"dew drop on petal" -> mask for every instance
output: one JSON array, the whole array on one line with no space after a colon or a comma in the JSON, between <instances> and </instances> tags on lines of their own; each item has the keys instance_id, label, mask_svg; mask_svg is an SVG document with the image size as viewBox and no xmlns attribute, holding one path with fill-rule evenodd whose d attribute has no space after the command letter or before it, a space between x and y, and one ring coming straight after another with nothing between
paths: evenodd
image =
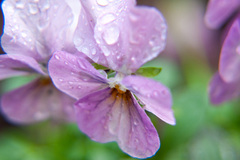
<instances>
[{"instance_id":1,"label":"dew drop on petal","mask_svg":"<svg viewBox=\"0 0 240 160\"><path fill-rule=\"evenodd\" d=\"M94 47L91 52L93 54L91 55L96 55L96 49Z\"/></svg>"},{"instance_id":2,"label":"dew drop on petal","mask_svg":"<svg viewBox=\"0 0 240 160\"><path fill-rule=\"evenodd\" d=\"M159 92L158 91L154 91L153 94L156 98L159 94Z\"/></svg>"},{"instance_id":3,"label":"dew drop on petal","mask_svg":"<svg viewBox=\"0 0 240 160\"><path fill-rule=\"evenodd\" d=\"M25 5L21 0L20 0L16 2L16 8L23 9Z\"/></svg>"},{"instance_id":4,"label":"dew drop on petal","mask_svg":"<svg viewBox=\"0 0 240 160\"><path fill-rule=\"evenodd\" d=\"M60 78L58 80L61 82L64 80Z\"/></svg>"},{"instance_id":5,"label":"dew drop on petal","mask_svg":"<svg viewBox=\"0 0 240 160\"><path fill-rule=\"evenodd\" d=\"M84 47L82 50L83 53L88 54L90 53L90 50L88 48Z\"/></svg>"},{"instance_id":6,"label":"dew drop on petal","mask_svg":"<svg viewBox=\"0 0 240 160\"><path fill-rule=\"evenodd\" d=\"M109 14L105 14L102 18L101 16L101 23L103 24L107 24L115 20L116 18L116 16L114 14L110 13Z\"/></svg>"},{"instance_id":7,"label":"dew drop on petal","mask_svg":"<svg viewBox=\"0 0 240 160\"><path fill-rule=\"evenodd\" d=\"M103 52L106 57L110 55L110 51L104 46L103 45L102 50Z\"/></svg>"},{"instance_id":8,"label":"dew drop on petal","mask_svg":"<svg viewBox=\"0 0 240 160\"><path fill-rule=\"evenodd\" d=\"M239 54L240 56L240 44L239 44L236 49L237 54Z\"/></svg>"},{"instance_id":9,"label":"dew drop on petal","mask_svg":"<svg viewBox=\"0 0 240 160\"><path fill-rule=\"evenodd\" d=\"M41 11L45 11L50 8L50 4L49 0L44 0L40 1L40 5L39 3L41 10Z\"/></svg>"},{"instance_id":10,"label":"dew drop on petal","mask_svg":"<svg viewBox=\"0 0 240 160\"><path fill-rule=\"evenodd\" d=\"M136 143L140 142L139 141L138 137L137 139L136 137L134 141L136 142L134 143Z\"/></svg>"},{"instance_id":11,"label":"dew drop on petal","mask_svg":"<svg viewBox=\"0 0 240 160\"><path fill-rule=\"evenodd\" d=\"M135 126L138 125L138 122L135 120L133 123Z\"/></svg>"},{"instance_id":12,"label":"dew drop on petal","mask_svg":"<svg viewBox=\"0 0 240 160\"><path fill-rule=\"evenodd\" d=\"M38 13L38 9L37 5L33 3L30 3L28 4L29 8L29 13L33 14L37 14Z\"/></svg>"},{"instance_id":13,"label":"dew drop on petal","mask_svg":"<svg viewBox=\"0 0 240 160\"><path fill-rule=\"evenodd\" d=\"M97 4L101 6L107 6L109 4L108 0L96 0Z\"/></svg>"},{"instance_id":14,"label":"dew drop on petal","mask_svg":"<svg viewBox=\"0 0 240 160\"><path fill-rule=\"evenodd\" d=\"M117 26L113 26L107 29L103 32L103 38L108 45L112 45L116 43L118 40L120 35L120 31L118 27Z\"/></svg>"},{"instance_id":15,"label":"dew drop on petal","mask_svg":"<svg viewBox=\"0 0 240 160\"><path fill-rule=\"evenodd\" d=\"M61 58L57 55L53 56L58 60Z\"/></svg>"}]
</instances>

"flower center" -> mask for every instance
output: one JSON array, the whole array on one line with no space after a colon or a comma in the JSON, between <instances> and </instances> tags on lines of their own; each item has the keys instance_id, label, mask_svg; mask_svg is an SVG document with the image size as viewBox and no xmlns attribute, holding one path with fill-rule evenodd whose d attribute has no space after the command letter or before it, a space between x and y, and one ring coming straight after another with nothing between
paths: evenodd
<instances>
[{"instance_id":1,"label":"flower center","mask_svg":"<svg viewBox=\"0 0 240 160\"><path fill-rule=\"evenodd\" d=\"M42 77L44 78L40 78L39 83L41 86L46 86L52 83L51 79L49 78L51 77Z\"/></svg>"}]
</instances>

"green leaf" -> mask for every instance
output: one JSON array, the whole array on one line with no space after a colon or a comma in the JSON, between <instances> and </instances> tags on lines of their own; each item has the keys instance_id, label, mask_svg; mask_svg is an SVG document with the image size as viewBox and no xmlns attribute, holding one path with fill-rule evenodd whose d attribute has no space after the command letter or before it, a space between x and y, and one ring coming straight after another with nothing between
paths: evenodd
<instances>
[{"instance_id":1,"label":"green leaf","mask_svg":"<svg viewBox=\"0 0 240 160\"><path fill-rule=\"evenodd\" d=\"M139 68L136 72L136 74L141 75L147 77L155 77L156 76L161 72L162 68L156 67L143 67Z\"/></svg>"},{"instance_id":2,"label":"green leaf","mask_svg":"<svg viewBox=\"0 0 240 160\"><path fill-rule=\"evenodd\" d=\"M108 69L108 68L104 66L100 65L96 63L92 63L92 64L95 68L95 69L99 70L97 69L106 70Z\"/></svg>"}]
</instances>

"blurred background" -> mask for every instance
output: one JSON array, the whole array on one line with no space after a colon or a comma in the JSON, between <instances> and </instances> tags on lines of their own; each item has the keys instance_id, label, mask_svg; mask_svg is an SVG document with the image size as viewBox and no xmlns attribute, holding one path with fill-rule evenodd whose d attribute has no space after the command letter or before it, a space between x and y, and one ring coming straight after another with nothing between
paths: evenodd
<instances>
[{"instance_id":1,"label":"blurred background","mask_svg":"<svg viewBox=\"0 0 240 160\"><path fill-rule=\"evenodd\" d=\"M146 64L146 66L153 66L162 67L162 72L158 76L154 78L167 86L171 89L173 97L173 108L177 123L176 126L171 126L163 122L148 112L151 119L158 131L162 145L156 155L148 159L156 160L240 160L240 100L236 99L218 106L214 106L210 104L207 93L208 85L212 75L217 71L219 54L221 42L221 34L222 30L210 30L206 28L203 18L207 3L207 0L138 0L138 5L144 5L153 6L159 9L165 17L168 24L168 42L165 51L159 55L159 57ZM0 160L129 160L133 159L121 151L115 142L104 144L97 143L90 140L87 136L80 132L75 124L69 124L54 122L50 120L36 124L24 126L16 125L6 121L6 118L1 113L0 118ZM4 94L3 93L24 80L8 80L0 81L0 94ZM3 17L1 12L1 28L3 25Z\"/></svg>"}]
</instances>

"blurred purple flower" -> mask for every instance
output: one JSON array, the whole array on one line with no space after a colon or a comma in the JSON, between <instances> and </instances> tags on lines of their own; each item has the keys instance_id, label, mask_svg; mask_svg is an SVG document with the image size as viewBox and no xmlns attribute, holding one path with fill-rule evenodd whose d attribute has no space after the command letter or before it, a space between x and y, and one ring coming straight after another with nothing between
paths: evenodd
<instances>
[{"instance_id":1,"label":"blurred purple flower","mask_svg":"<svg viewBox=\"0 0 240 160\"><path fill-rule=\"evenodd\" d=\"M77 24L78 12L71 6L80 7L80 3L76 0L72 0L67 3L65 1L51 0L32 1L28 0L21 0L17 1L13 0L7 0L2 3L2 7L5 21L4 32L1 38L1 44L7 55L0 55L0 80L15 76L36 75L36 79L29 83L21 87L3 95L1 99L1 110L9 120L19 123L30 123L50 118L73 120L74 116L72 106L74 102L74 99L57 90L52 83L47 70L48 61L54 50L65 50L73 53L77 53L73 43L73 34Z\"/></svg>"},{"instance_id":2,"label":"blurred purple flower","mask_svg":"<svg viewBox=\"0 0 240 160\"><path fill-rule=\"evenodd\" d=\"M219 64L219 71L213 77L209 85L209 89L210 101L214 104L220 104L224 102L240 96L240 76L239 72L240 66L240 14L234 18L233 22L229 22L231 27L227 28L227 32L222 46ZM205 21L208 27L211 28L216 29L222 26L233 14L233 13L238 11L240 4L240 0L210 0L208 4L207 10L205 16Z\"/></svg>"},{"instance_id":3,"label":"blurred purple flower","mask_svg":"<svg viewBox=\"0 0 240 160\"><path fill-rule=\"evenodd\" d=\"M165 47L166 35L167 26L163 17L160 12L153 8L147 7L135 7L135 0L128 0L124 1L120 0L111 1L86 1L82 0L82 7L78 25L75 35L75 44L78 50L84 53L94 61L116 71L116 76L108 79L107 74L103 71L96 70L88 61L80 57L60 51L55 53L49 62L49 72L56 87L73 97L79 99L75 105L77 120L80 130L86 134L93 140L105 143L105 142L116 141L123 151L134 157L145 158L154 155L159 148L160 142L157 132L144 110L150 111L164 121L173 125L175 124L175 119L171 108L172 104L171 94L168 88L161 84L153 80L136 75L132 75L141 65L157 56Z\"/></svg>"},{"instance_id":4,"label":"blurred purple flower","mask_svg":"<svg viewBox=\"0 0 240 160\"><path fill-rule=\"evenodd\" d=\"M233 13L237 11L240 5L240 0L209 0L205 16L205 20L206 24L209 28L216 29L221 27Z\"/></svg>"},{"instance_id":5,"label":"blurred purple flower","mask_svg":"<svg viewBox=\"0 0 240 160\"><path fill-rule=\"evenodd\" d=\"M229 30L222 47L220 59L219 64L219 73L216 74L211 81L209 90L211 102L214 104L219 104L221 103L237 97L240 96L240 76L239 72L240 66L240 16L238 16L234 21L232 25Z\"/></svg>"}]
</instances>

